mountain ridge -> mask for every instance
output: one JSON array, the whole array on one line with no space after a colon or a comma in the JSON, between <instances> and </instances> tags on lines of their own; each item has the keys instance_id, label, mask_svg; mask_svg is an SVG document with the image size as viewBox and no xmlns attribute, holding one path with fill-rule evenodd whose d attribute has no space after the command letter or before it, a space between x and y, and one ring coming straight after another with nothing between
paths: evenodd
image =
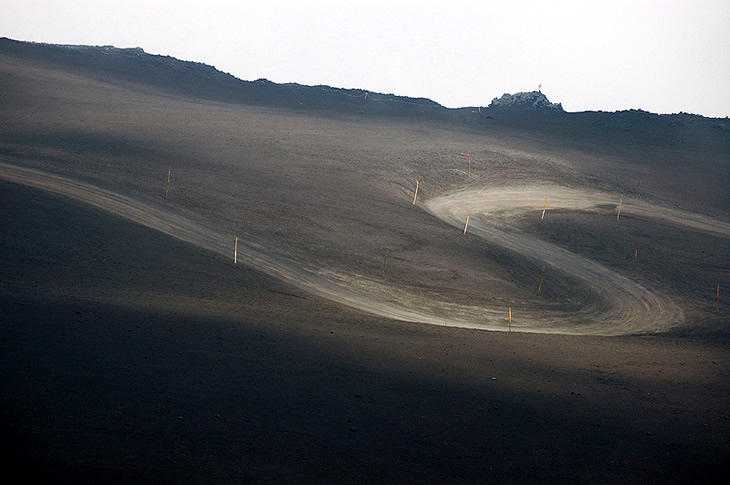
<instances>
[{"instance_id":1,"label":"mountain ridge","mask_svg":"<svg viewBox=\"0 0 730 485\"><path fill-rule=\"evenodd\" d=\"M0 41L0 51L12 55L73 67L81 72L103 79L110 75L129 81L152 85L168 92L234 103L295 109L318 109L331 110L338 109L351 112L361 111L367 100L371 104L389 102L401 105L388 110L376 109L371 111L402 115L429 114L448 109L433 101L425 98L415 98L373 92L361 89L336 88L322 85L308 86L295 83L278 84L262 78L251 81L242 80L207 64L177 59L173 57L146 53L142 48L119 48L111 46L86 46L49 44L18 41L2 37Z\"/></svg>"},{"instance_id":2,"label":"mountain ridge","mask_svg":"<svg viewBox=\"0 0 730 485\"><path fill-rule=\"evenodd\" d=\"M621 157L638 157L634 150L627 151L628 146L656 147L662 151L661 158L666 161L681 160L699 151L712 154L724 171L730 168L725 160L730 159L730 118L711 118L685 113L667 115L650 113L642 110L566 112L559 103L550 103L542 93L507 95L510 99L534 101L546 106L560 106L560 109L526 109L522 106L495 106L495 99L490 107L447 108L429 99L378 93L361 89L334 88L329 86L308 86L294 83L278 84L265 79L250 81L241 80L210 65L147 53L141 47L119 48L111 46L79 46L37 43L13 40L3 37L0 41L0 54L32 61L41 65L89 77L103 82L146 86L165 94L220 102L310 113L319 116L357 116L405 119L458 126L477 131L504 130L515 131L553 143L558 140L580 149L595 150Z\"/></svg>"},{"instance_id":3,"label":"mountain ridge","mask_svg":"<svg viewBox=\"0 0 730 485\"><path fill-rule=\"evenodd\" d=\"M359 88L342 88L325 85L307 85L296 83L276 83L262 77L251 81L238 78L211 65L200 62L182 60L175 57L148 53L141 47L122 48L109 45L100 46L44 43L16 40L0 36L0 51L13 55L29 56L37 58L45 55L47 61L72 63L82 69L93 68L102 72L114 73L141 82L162 83L163 76L152 76L141 73L135 75L123 69L135 60L147 69L154 67L173 73L192 75L214 81L216 90L193 92L182 87L186 94L226 98L230 102L234 97L222 90L237 88L248 91L233 101L255 104L270 104L277 108L288 104L292 107L317 108L331 108L339 103L343 107L351 107L356 101L393 102L412 106L422 114L455 113L474 110L482 111L503 110L507 108L545 108L567 114L602 113L647 113L658 117L689 116L710 120L728 120L728 117L718 118L683 112L667 114L660 114L637 109L611 111L593 110L566 112L560 103L551 103L541 91L507 93L493 99L489 105L448 108L429 98L381 93ZM272 98L283 88L289 88L292 92L286 93L296 99L288 103ZM350 104L343 98L337 103L327 97L338 96L351 99ZM301 98L311 98L305 104ZM311 90L308 97L303 92ZM313 95L320 90L319 97Z\"/></svg>"}]
</instances>

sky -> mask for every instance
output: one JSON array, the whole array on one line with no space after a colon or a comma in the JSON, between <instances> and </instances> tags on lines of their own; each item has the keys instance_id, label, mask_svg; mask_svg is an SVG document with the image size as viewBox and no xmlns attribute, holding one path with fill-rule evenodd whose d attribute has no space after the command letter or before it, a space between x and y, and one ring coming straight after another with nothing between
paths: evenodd
<instances>
[{"instance_id":1,"label":"sky","mask_svg":"<svg viewBox=\"0 0 730 485\"><path fill-rule=\"evenodd\" d=\"M47 43L142 47L146 52L206 63L246 81L265 77L271 81L363 89L406 96L429 98L447 107L485 106L501 94L541 89L552 102L560 102L567 111L642 109L657 113L687 112L715 117L730 117L730 0L575 0L440 1L226 0L130 0L126 1L58 0L0 0L0 37Z\"/></svg>"}]
</instances>

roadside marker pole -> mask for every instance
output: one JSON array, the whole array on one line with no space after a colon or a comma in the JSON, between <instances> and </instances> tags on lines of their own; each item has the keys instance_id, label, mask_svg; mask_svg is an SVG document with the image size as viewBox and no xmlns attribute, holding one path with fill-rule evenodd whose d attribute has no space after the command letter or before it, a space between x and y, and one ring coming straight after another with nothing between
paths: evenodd
<instances>
[{"instance_id":1,"label":"roadside marker pole","mask_svg":"<svg viewBox=\"0 0 730 485\"><path fill-rule=\"evenodd\" d=\"M412 205L414 205L416 204L417 196L419 188L419 182L420 181L416 180L416 186L413 199Z\"/></svg>"},{"instance_id":2,"label":"roadside marker pole","mask_svg":"<svg viewBox=\"0 0 730 485\"><path fill-rule=\"evenodd\" d=\"M547 266L543 265L542 272L537 291L537 295L539 295L541 291L541 289L543 285L546 267Z\"/></svg>"},{"instance_id":3,"label":"roadside marker pole","mask_svg":"<svg viewBox=\"0 0 730 485\"><path fill-rule=\"evenodd\" d=\"M466 235L469 222L470 214L470 210L468 210L464 229L463 234Z\"/></svg>"},{"instance_id":4,"label":"roadside marker pole","mask_svg":"<svg viewBox=\"0 0 730 485\"><path fill-rule=\"evenodd\" d=\"M235 237L234 250L234 264L237 264L237 253L238 239L239 238Z\"/></svg>"},{"instance_id":5,"label":"roadside marker pole","mask_svg":"<svg viewBox=\"0 0 730 485\"><path fill-rule=\"evenodd\" d=\"M512 309L513 308L509 307L508 314L508 326L509 332L511 332L512 314Z\"/></svg>"},{"instance_id":6,"label":"roadside marker pole","mask_svg":"<svg viewBox=\"0 0 730 485\"><path fill-rule=\"evenodd\" d=\"M168 172L167 184L165 190L165 195L166 199L168 197L169 187L171 176L171 167L169 167Z\"/></svg>"},{"instance_id":7,"label":"roadside marker pole","mask_svg":"<svg viewBox=\"0 0 730 485\"><path fill-rule=\"evenodd\" d=\"M617 217L617 221L619 220L622 206L622 203L623 195L621 195L620 200L618 206Z\"/></svg>"},{"instance_id":8,"label":"roadside marker pole","mask_svg":"<svg viewBox=\"0 0 730 485\"><path fill-rule=\"evenodd\" d=\"M548 198L549 197L546 197L544 202L544 206L541 218L542 221L544 218L544 214L545 216L546 209Z\"/></svg>"}]
</instances>

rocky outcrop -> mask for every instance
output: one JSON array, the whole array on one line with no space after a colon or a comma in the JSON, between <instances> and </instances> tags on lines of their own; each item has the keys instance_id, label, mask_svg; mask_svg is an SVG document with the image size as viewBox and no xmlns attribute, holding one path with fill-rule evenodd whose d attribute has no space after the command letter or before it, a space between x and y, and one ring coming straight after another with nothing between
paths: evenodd
<instances>
[{"instance_id":1,"label":"rocky outcrop","mask_svg":"<svg viewBox=\"0 0 730 485\"><path fill-rule=\"evenodd\" d=\"M516 108L545 109L560 111L564 111L560 103L551 103L545 95L537 90L530 92L521 92L514 94L505 93L501 98L494 98L489 106L491 108Z\"/></svg>"}]
</instances>

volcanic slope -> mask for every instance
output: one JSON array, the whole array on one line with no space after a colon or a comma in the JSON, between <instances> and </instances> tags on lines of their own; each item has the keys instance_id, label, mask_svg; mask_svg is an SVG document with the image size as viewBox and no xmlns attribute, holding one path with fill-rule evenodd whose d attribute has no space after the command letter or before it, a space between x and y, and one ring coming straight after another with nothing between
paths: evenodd
<instances>
[{"instance_id":1,"label":"volcanic slope","mask_svg":"<svg viewBox=\"0 0 730 485\"><path fill-rule=\"evenodd\" d=\"M644 180L642 211L632 211L629 199L639 194L622 181L586 172L577 159L582 155L592 159L584 164L590 170L602 162L600 155L546 147L544 132L514 130L514 114L487 130L425 120L354 116L331 111L312 114L196 100L159 94L154 86L104 82L37 62L6 56L3 95L4 178L72 196L232 258L233 238L239 237L242 263L250 264L307 290L358 309L402 320L491 329L507 329L507 308L515 310L515 330L602 334L639 333L669 328L685 322L681 301L706 296L675 289L661 278L636 284L632 274L620 274L561 249L560 261L542 251L530 250L542 243L518 233L510 240L482 231L477 216L472 221L472 232L465 235L428 215L433 214L461 225L452 215L474 209L459 193L480 193L481 209L518 207L533 206L537 217L541 200L556 189L571 191L573 204L606 215L602 223L616 228L603 243L609 247L625 235L620 222L612 220L618 198L627 195L625 218L657 219L660 226L686 221L677 207L711 213L715 218L699 215L721 240L707 257L722 262L727 251L728 227L724 205L704 207L673 199L662 180L677 183L682 175L653 169L651 181ZM728 279L726 264L702 273L706 285ZM535 295L541 266L551 266L549 289ZM659 239L642 241L641 253L652 252ZM415 207L410 204L417 179L421 190ZM616 166L616 157L606 154L604 167ZM529 192L533 200L526 200L524 186L537 187ZM693 231L694 239L703 240L705 233ZM467 168L466 151L475 161ZM648 169L631 165L629 171Z\"/></svg>"},{"instance_id":2,"label":"volcanic slope","mask_svg":"<svg viewBox=\"0 0 730 485\"><path fill-rule=\"evenodd\" d=\"M231 481L598 482L660 482L705 480L728 473L728 316L730 203L726 181L730 163L727 121L684 115L662 117L645 113L553 113L483 109L390 112L330 103L311 110L290 105L247 104L234 85L200 97L206 86L181 72L160 74L156 62L137 53L124 61L125 75L84 62L65 62L37 45L34 55L8 49L8 40L0 41L0 279L3 454L45 483L65 481ZM117 50L69 50L113 63ZM239 238L238 265L233 265L235 237Z\"/></svg>"},{"instance_id":3,"label":"volcanic slope","mask_svg":"<svg viewBox=\"0 0 730 485\"><path fill-rule=\"evenodd\" d=\"M2 379L0 423L3 463L26 483L112 482L311 483L475 483L554 482L683 483L727 475L729 371L727 347L695 336L598 337L492 332L398 322L353 311L179 241L75 200L3 181L0 185L0 223L3 227L0 305L2 309L0 375Z\"/></svg>"}]
</instances>

